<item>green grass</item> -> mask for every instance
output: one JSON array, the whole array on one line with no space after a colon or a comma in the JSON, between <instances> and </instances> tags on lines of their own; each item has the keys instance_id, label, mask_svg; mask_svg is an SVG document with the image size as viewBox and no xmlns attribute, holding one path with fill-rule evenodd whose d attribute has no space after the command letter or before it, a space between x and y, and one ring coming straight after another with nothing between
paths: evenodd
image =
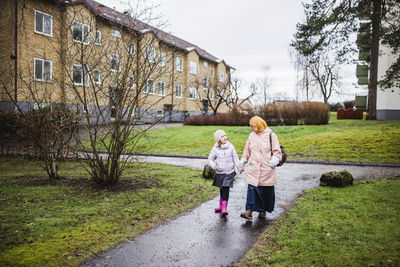
<instances>
[{"instance_id":1,"label":"green grass","mask_svg":"<svg viewBox=\"0 0 400 267\"><path fill-rule=\"evenodd\" d=\"M346 188L334 188L322 187L311 190L298 199L297 204L263 233L255 245L240 262L238 266L400 266L400 178L365 181Z\"/></svg>"},{"instance_id":2,"label":"green grass","mask_svg":"<svg viewBox=\"0 0 400 267\"><path fill-rule=\"evenodd\" d=\"M131 164L125 174L119 185L108 190L92 184L83 168L77 163L71 162L61 163L60 174L64 179L54 182L49 182L44 171L39 167L38 162L11 158L0 158L0 265L57 266L73 266L119 243L135 236L144 230L209 199L217 193L210 183L202 178L200 171L187 168L158 164Z\"/></svg>"},{"instance_id":3,"label":"green grass","mask_svg":"<svg viewBox=\"0 0 400 267\"><path fill-rule=\"evenodd\" d=\"M400 121L377 121L355 120L336 120L333 115L328 125L314 125L282 126L270 127L278 135L281 145L285 146L286 151L289 155L289 159L361 162L382 163L400 163ZM240 156L244 148L247 138L251 131L249 127L205 126L183 126L149 131L145 137L139 142L138 151L143 152L174 154L207 155L214 144L213 132L218 129L224 129Z\"/></svg>"}]
</instances>

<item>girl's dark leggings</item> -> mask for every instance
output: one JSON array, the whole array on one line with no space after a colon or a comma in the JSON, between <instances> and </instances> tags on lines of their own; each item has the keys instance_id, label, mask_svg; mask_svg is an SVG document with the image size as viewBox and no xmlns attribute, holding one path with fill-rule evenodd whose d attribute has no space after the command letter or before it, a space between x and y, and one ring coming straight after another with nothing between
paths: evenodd
<instances>
[{"instance_id":1,"label":"girl's dark leggings","mask_svg":"<svg viewBox=\"0 0 400 267\"><path fill-rule=\"evenodd\" d=\"M222 199L222 200L227 201L228 201L229 197L229 189L231 188L227 187L221 187L220 190L220 195Z\"/></svg>"}]
</instances>

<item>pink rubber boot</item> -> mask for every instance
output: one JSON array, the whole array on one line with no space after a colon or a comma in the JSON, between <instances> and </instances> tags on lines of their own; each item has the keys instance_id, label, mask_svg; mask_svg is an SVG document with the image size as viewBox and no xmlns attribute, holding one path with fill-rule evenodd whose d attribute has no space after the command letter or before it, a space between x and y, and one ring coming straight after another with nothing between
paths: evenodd
<instances>
[{"instance_id":1,"label":"pink rubber boot","mask_svg":"<svg viewBox=\"0 0 400 267\"><path fill-rule=\"evenodd\" d=\"M222 198L220 198L219 203L219 207L215 208L215 212L218 213L220 213L222 209Z\"/></svg>"},{"instance_id":2,"label":"pink rubber boot","mask_svg":"<svg viewBox=\"0 0 400 267\"><path fill-rule=\"evenodd\" d=\"M228 202L229 201L222 201L222 205L221 216L229 215L228 214L227 208Z\"/></svg>"}]
</instances>

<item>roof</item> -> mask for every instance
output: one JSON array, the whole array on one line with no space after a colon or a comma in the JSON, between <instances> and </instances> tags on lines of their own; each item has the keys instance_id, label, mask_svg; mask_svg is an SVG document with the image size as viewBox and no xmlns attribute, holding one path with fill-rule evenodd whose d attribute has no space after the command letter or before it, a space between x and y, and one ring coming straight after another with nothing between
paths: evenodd
<instances>
[{"instance_id":1,"label":"roof","mask_svg":"<svg viewBox=\"0 0 400 267\"><path fill-rule=\"evenodd\" d=\"M194 50L197 52L200 58L216 63L222 62L229 68L234 68L227 64L224 60L219 59L205 50L193 44L175 36L169 33L167 33L150 25L133 18L127 13L122 13L115 10L102 4L92 0L76 0L64 1L60 0L60 2L73 5L80 4L84 4L90 9L92 13L96 16L120 25L129 29L139 32L143 33L151 31L156 35L159 40L165 43L173 46L187 52Z\"/></svg>"}]
</instances>

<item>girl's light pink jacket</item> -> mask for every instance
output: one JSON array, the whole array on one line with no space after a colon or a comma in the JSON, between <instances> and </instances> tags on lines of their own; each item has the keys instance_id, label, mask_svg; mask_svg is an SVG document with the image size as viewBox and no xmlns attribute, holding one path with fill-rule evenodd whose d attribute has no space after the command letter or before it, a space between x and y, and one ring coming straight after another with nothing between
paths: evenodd
<instances>
[{"instance_id":1,"label":"girl's light pink jacket","mask_svg":"<svg viewBox=\"0 0 400 267\"><path fill-rule=\"evenodd\" d=\"M267 129L262 132L258 134L252 132L249 136L246 143L241 160L241 162L247 162L248 166L246 172L246 182L254 186L272 186L276 184L276 179L275 168L272 168L269 164L271 157L271 149L269 136L271 133L272 141L272 147L273 155L281 160L282 155L279 142L276 134L272 132L268 127Z\"/></svg>"},{"instance_id":2,"label":"girl's light pink jacket","mask_svg":"<svg viewBox=\"0 0 400 267\"><path fill-rule=\"evenodd\" d=\"M217 174L229 174L233 172L234 172L235 167L239 167L239 159L234 146L229 142L226 145L219 148L217 143L215 144L210 153L208 157L208 163L211 168L215 170ZM221 167L222 171L219 170Z\"/></svg>"}]
</instances>

